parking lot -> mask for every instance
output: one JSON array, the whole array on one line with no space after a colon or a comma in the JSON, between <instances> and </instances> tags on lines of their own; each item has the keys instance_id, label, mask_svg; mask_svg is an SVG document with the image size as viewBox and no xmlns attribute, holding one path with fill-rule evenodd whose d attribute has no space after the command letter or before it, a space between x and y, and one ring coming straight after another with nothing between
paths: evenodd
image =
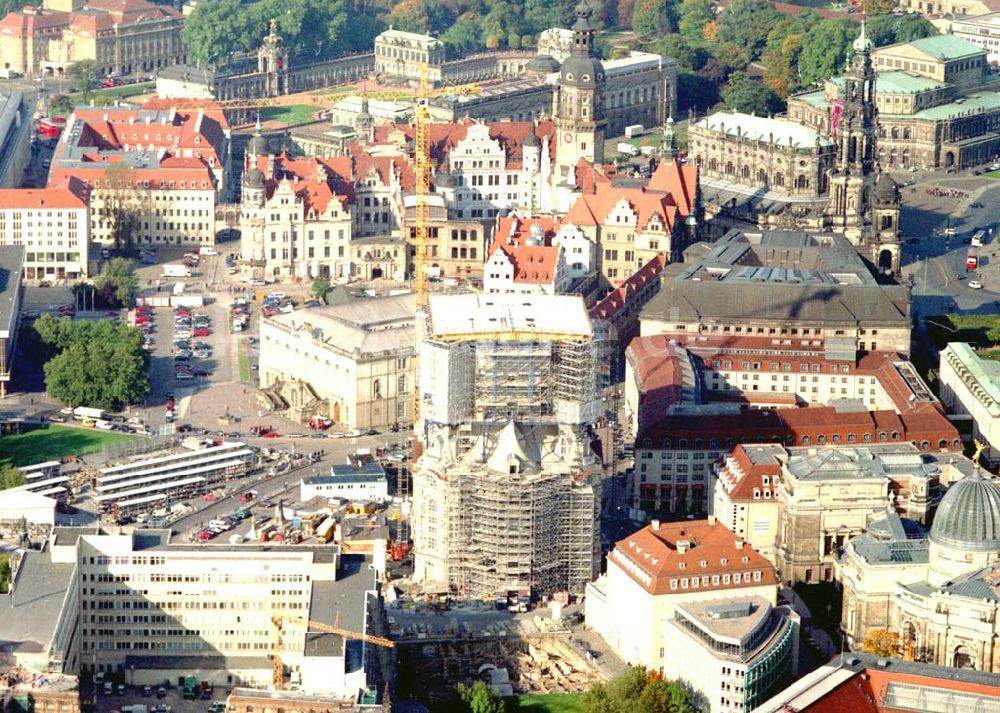
<instances>
[{"instance_id":1,"label":"parking lot","mask_svg":"<svg viewBox=\"0 0 1000 713\"><path fill-rule=\"evenodd\" d=\"M113 713L123 711L124 707L140 705L145 705L148 713L154 713L154 706L167 706L170 713L210 713L211 704L216 701L225 702L229 690L216 687L211 700L187 700L183 698L181 689L169 682L165 681L166 696L160 700L155 694L155 689L151 690L149 696L143 696L143 686L126 686L125 695L106 695L100 691L95 696L95 713ZM160 708L161 713L165 708Z\"/></svg>"}]
</instances>

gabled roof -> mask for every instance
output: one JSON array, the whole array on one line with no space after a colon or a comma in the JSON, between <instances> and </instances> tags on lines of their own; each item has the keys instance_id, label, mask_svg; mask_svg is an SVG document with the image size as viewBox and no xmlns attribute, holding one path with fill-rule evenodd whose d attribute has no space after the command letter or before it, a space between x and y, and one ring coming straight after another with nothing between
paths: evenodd
<instances>
[{"instance_id":1,"label":"gabled roof","mask_svg":"<svg viewBox=\"0 0 1000 713\"><path fill-rule=\"evenodd\" d=\"M308 218L311 211L318 215L327 211L332 200L336 199L345 208L353 198L352 165L350 157L321 158L313 157L291 158L283 153L274 157L258 156L258 167L265 176L265 184L268 198L272 197L282 181L288 181L298 199L302 201L304 214Z\"/></svg>"},{"instance_id":2,"label":"gabled roof","mask_svg":"<svg viewBox=\"0 0 1000 713\"><path fill-rule=\"evenodd\" d=\"M643 293L644 289L653 282L658 282L658 277L666 264L666 257L660 253L654 257L645 265L632 275L621 285L610 292L590 310L591 319L612 320L619 311Z\"/></svg>"},{"instance_id":3,"label":"gabled roof","mask_svg":"<svg viewBox=\"0 0 1000 713\"><path fill-rule=\"evenodd\" d=\"M560 250L559 246L543 245L509 244L495 240L491 245L489 251L490 258L498 251L505 255L512 266L514 271L513 282L521 284L549 285L555 282Z\"/></svg>"}]
</instances>

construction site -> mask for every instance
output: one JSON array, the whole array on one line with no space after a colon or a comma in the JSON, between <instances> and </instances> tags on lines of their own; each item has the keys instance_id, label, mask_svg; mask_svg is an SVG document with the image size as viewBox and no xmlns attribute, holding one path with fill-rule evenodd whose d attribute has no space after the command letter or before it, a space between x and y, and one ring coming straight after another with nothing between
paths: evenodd
<instances>
[{"instance_id":1,"label":"construction site","mask_svg":"<svg viewBox=\"0 0 1000 713\"><path fill-rule=\"evenodd\" d=\"M599 522L601 471L590 445L587 426L598 415L603 381L603 341L594 332L580 297L460 294L431 296L420 352L421 416L424 451L413 472L414 579L427 589L489 600L513 594L531 601L558 592L580 592L599 567Z\"/></svg>"}]
</instances>

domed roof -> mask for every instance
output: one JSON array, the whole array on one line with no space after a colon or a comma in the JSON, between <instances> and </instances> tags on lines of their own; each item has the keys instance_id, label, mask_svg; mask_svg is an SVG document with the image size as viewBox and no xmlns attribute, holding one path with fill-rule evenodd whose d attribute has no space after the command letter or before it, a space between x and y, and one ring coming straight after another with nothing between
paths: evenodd
<instances>
[{"instance_id":1,"label":"domed roof","mask_svg":"<svg viewBox=\"0 0 1000 713\"><path fill-rule=\"evenodd\" d=\"M879 177L874 188L874 196L877 201L884 202L890 202L896 199L898 192L898 186L894 179L887 173L883 172Z\"/></svg>"},{"instance_id":2,"label":"domed roof","mask_svg":"<svg viewBox=\"0 0 1000 713\"><path fill-rule=\"evenodd\" d=\"M256 133L249 142L247 148L247 153L258 156L268 155L269 151L268 140L259 133Z\"/></svg>"},{"instance_id":3,"label":"domed roof","mask_svg":"<svg viewBox=\"0 0 1000 713\"><path fill-rule=\"evenodd\" d=\"M600 60L589 56L571 55L560 65L560 76L559 83L563 86L588 87L596 87L598 81L604 82L604 69Z\"/></svg>"},{"instance_id":4,"label":"domed roof","mask_svg":"<svg viewBox=\"0 0 1000 713\"><path fill-rule=\"evenodd\" d=\"M535 131L536 126L532 125L532 128L530 129L523 142L523 147L529 147L540 148L541 144L539 139Z\"/></svg>"},{"instance_id":5,"label":"domed roof","mask_svg":"<svg viewBox=\"0 0 1000 713\"><path fill-rule=\"evenodd\" d=\"M930 542L942 547L968 552L1000 551L1000 488L991 480L984 478L977 470L950 486L939 505L930 531Z\"/></svg>"},{"instance_id":6,"label":"domed roof","mask_svg":"<svg viewBox=\"0 0 1000 713\"><path fill-rule=\"evenodd\" d=\"M245 186L251 188L262 189L265 185L265 177L262 171L258 168L254 167L245 174L243 180Z\"/></svg>"},{"instance_id":7,"label":"domed roof","mask_svg":"<svg viewBox=\"0 0 1000 713\"><path fill-rule=\"evenodd\" d=\"M559 71L560 66L560 62L549 54L539 54L528 61L524 69L529 72L542 73L546 74Z\"/></svg>"}]
</instances>

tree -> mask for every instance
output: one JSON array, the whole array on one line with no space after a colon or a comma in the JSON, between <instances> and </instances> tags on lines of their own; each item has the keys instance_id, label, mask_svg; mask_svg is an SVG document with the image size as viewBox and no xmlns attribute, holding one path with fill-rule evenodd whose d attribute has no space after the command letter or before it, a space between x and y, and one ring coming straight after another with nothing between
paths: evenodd
<instances>
[{"instance_id":1,"label":"tree","mask_svg":"<svg viewBox=\"0 0 1000 713\"><path fill-rule=\"evenodd\" d=\"M470 687L460 683L458 688L461 699L470 713L505 713L505 704L503 698L482 681L475 681Z\"/></svg>"},{"instance_id":2,"label":"tree","mask_svg":"<svg viewBox=\"0 0 1000 713\"><path fill-rule=\"evenodd\" d=\"M69 67L68 74L71 84L75 89L83 95L84 104L90 104L90 100L99 75L95 60L86 59L77 61Z\"/></svg>"},{"instance_id":3,"label":"tree","mask_svg":"<svg viewBox=\"0 0 1000 713\"><path fill-rule=\"evenodd\" d=\"M734 111L762 116L778 113L784 110L784 103L774 90L760 82L749 80L745 73L739 72L732 75L722 93L725 102L730 109Z\"/></svg>"},{"instance_id":4,"label":"tree","mask_svg":"<svg viewBox=\"0 0 1000 713\"><path fill-rule=\"evenodd\" d=\"M678 75L678 106L679 110L686 112L692 109L703 111L717 104L721 99L717 84L704 79L697 74L688 70L679 70Z\"/></svg>"},{"instance_id":5,"label":"tree","mask_svg":"<svg viewBox=\"0 0 1000 713\"><path fill-rule=\"evenodd\" d=\"M898 18L891 15L885 15L874 18L868 22L866 28L866 33L876 48L898 42L908 42L938 34L938 29L925 18L915 15L908 15Z\"/></svg>"},{"instance_id":6,"label":"tree","mask_svg":"<svg viewBox=\"0 0 1000 713\"><path fill-rule=\"evenodd\" d=\"M679 67L695 70L699 70L706 62L711 60L711 56L702 48L693 46L682 34L668 34L650 43L648 51L674 58L677 62Z\"/></svg>"},{"instance_id":7,"label":"tree","mask_svg":"<svg viewBox=\"0 0 1000 713\"><path fill-rule=\"evenodd\" d=\"M139 401L148 394L149 386L147 374L149 355L142 347L143 337L137 329L123 325L115 325L109 319L96 322L79 322L70 327L44 325L39 332L48 336L55 335L59 343L69 343L44 364L46 389L54 397L70 405L84 405L114 410L125 404ZM60 318L66 322L72 322L67 318Z\"/></svg>"},{"instance_id":8,"label":"tree","mask_svg":"<svg viewBox=\"0 0 1000 713\"><path fill-rule=\"evenodd\" d=\"M220 63L231 53L237 50L251 50L264 34L259 29L250 26L248 9L238 0L213 0L209 2L198 3L193 13L186 18L182 33L182 37L188 48L189 58L192 62L201 65L214 66Z\"/></svg>"},{"instance_id":9,"label":"tree","mask_svg":"<svg viewBox=\"0 0 1000 713\"><path fill-rule=\"evenodd\" d=\"M467 12L458 19L441 38L453 53L462 53L482 48L479 22L479 16L474 12Z\"/></svg>"},{"instance_id":10,"label":"tree","mask_svg":"<svg viewBox=\"0 0 1000 713\"><path fill-rule=\"evenodd\" d=\"M637 0L632 19L632 30L641 37L652 37L664 33L670 32L677 25L676 12L676 6L672 0Z\"/></svg>"},{"instance_id":11,"label":"tree","mask_svg":"<svg viewBox=\"0 0 1000 713\"><path fill-rule=\"evenodd\" d=\"M811 28L803 37L801 53L798 59L799 76L802 84L806 85L827 79L845 70L848 51L860 31L854 22L843 20L820 23Z\"/></svg>"},{"instance_id":12,"label":"tree","mask_svg":"<svg viewBox=\"0 0 1000 713\"><path fill-rule=\"evenodd\" d=\"M679 17L678 29L681 34L692 39L699 39L704 37L704 29L707 23L714 21L715 15L712 0L682 0L678 10Z\"/></svg>"},{"instance_id":13,"label":"tree","mask_svg":"<svg viewBox=\"0 0 1000 713\"><path fill-rule=\"evenodd\" d=\"M645 667L634 667L609 682L595 685L581 697L581 708L587 713L688 713L694 710L689 693L680 683L665 681L659 673L646 671Z\"/></svg>"},{"instance_id":14,"label":"tree","mask_svg":"<svg viewBox=\"0 0 1000 713\"><path fill-rule=\"evenodd\" d=\"M861 647L863 651L879 656L898 656L900 651L900 642L898 633L884 628L876 628L868 631L865 636Z\"/></svg>"},{"instance_id":15,"label":"tree","mask_svg":"<svg viewBox=\"0 0 1000 713\"><path fill-rule=\"evenodd\" d=\"M0 594L5 594L9 593L12 574L12 569L10 559L10 555L7 553L0 553Z\"/></svg>"},{"instance_id":16,"label":"tree","mask_svg":"<svg viewBox=\"0 0 1000 713\"><path fill-rule=\"evenodd\" d=\"M327 294L331 288L330 280L326 278L317 278L312 285L312 294L319 300L326 304L327 300Z\"/></svg>"},{"instance_id":17,"label":"tree","mask_svg":"<svg viewBox=\"0 0 1000 713\"><path fill-rule=\"evenodd\" d=\"M889 15L896 8L896 0L861 0L862 11L870 17Z\"/></svg>"},{"instance_id":18,"label":"tree","mask_svg":"<svg viewBox=\"0 0 1000 713\"><path fill-rule=\"evenodd\" d=\"M114 258L104 264L102 271L94 282L96 287L102 291L110 289L113 293L114 300L124 307L129 307L138 290L138 279L131 261L124 258Z\"/></svg>"},{"instance_id":19,"label":"tree","mask_svg":"<svg viewBox=\"0 0 1000 713\"><path fill-rule=\"evenodd\" d=\"M48 109L50 113L63 115L68 114L73 110L73 104L70 98L67 94L56 94L48 101Z\"/></svg>"},{"instance_id":20,"label":"tree","mask_svg":"<svg viewBox=\"0 0 1000 713\"><path fill-rule=\"evenodd\" d=\"M105 186L99 190L103 203L103 216L110 224L113 249L130 255L134 249L134 237L140 226L142 217L147 211L149 199L148 191L141 187L135 170L122 162L111 165L104 173Z\"/></svg>"},{"instance_id":21,"label":"tree","mask_svg":"<svg viewBox=\"0 0 1000 713\"><path fill-rule=\"evenodd\" d=\"M0 490L5 490L16 487L20 487L26 483L26 479L23 473L18 469L9 465L0 466Z\"/></svg>"},{"instance_id":22,"label":"tree","mask_svg":"<svg viewBox=\"0 0 1000 713\"><path fill-rule=\"evenodd\" d=\"M767 0L735 0L723 10L719 17L717 39L722 43L730 42L745 50L751 60L757 59L762 52L771 29L782 17Z\"/></svg>"}]
</instances>

